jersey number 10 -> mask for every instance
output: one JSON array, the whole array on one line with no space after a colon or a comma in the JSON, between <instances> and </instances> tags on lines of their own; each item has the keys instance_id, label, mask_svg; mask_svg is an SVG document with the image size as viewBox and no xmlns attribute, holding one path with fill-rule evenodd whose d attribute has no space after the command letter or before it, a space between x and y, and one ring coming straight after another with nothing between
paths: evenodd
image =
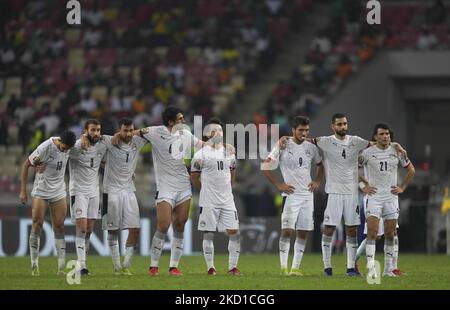
<instances>
[{"instance_id":1,"label":"jersey number 10","mask_svg":"<svg viewBox=\"0 0 450 310\"><path fill-rule=\"evenodd\" d=\"M224 170L224 165L223 161L217 161L218 169L219 170Z\"/></svg>"}]
</instances>

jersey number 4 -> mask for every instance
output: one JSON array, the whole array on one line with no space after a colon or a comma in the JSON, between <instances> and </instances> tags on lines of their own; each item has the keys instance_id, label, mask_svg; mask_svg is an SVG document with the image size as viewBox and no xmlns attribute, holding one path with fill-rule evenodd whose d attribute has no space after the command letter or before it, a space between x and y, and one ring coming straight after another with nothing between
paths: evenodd
<instances>
[{"instance_id":1,"label":"jersey number 4","mask_svg":"<svg viewBox=\"0 0 450 310\"><path fill-rule=\"evenodd\" d=\"M344 159L346 159L346 155L345 148L342 152L342 154L341 154Z\"/></svg>"},{"instance_id":2,"label":"jersey number 4","mask_svg":"<svg viewBox=\"0 0 450 310\"><path fill-rule=\"evenodd\" d=\"M62 169L62 164L63 162L62 161L58 161L56 165L56 170L58 171Z\"/></svg>"}]
</instances>

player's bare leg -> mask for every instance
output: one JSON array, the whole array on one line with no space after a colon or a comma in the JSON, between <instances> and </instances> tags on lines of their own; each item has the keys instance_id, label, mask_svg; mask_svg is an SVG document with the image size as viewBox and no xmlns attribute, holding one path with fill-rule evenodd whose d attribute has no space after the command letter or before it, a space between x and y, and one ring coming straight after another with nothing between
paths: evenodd
<instances>
[{"instance_id":1,"label":"player's bare leg","mask_svg":"<svg viewBox=\"0 0 450 310\"><path fill-rule=\"evenodd\" d=\"M39 259L40 241L40 237L42 230L45 214L47 203L46 201L38 198L32 198L32 227L29 238L30 256L31 260L32 274L34 276L39 276L39 265L38 263Z\"/></svg>"},{"instance_id":2,"label":"player's bare leg","mask_svg":"<svg viewBox=\"0 0 450 310\"><path fill-rule=\"evenodd\" d=\"M182 275L178 268L179 262L181 258L183 252L184 234L184 230L185 224L189 217L190 199L189 199L181 203L176 206L173 211L173 219L172 223L173 231L173 236L171 248L171 255L170 259L169 272L171 275L180 276Z\"/></svg>"},{"instance_id":3,"label":"player's bare leg","mask_svg":"<svg viewBox=\"0 0 450 310\"><path fill-rule=\"evenodd\" d=\"M307 241L307 232L303 230L297 230L296 233L296 238L294 246L294 255L291 269L289 275L296 276L302 276L306 274L302 272L300 268L301 262L303 256Z\"/></svg>"},{"instance_id":4,"label":"player's bare leg","mask_svg":"<svg viewBox=\"0 0 450 310\"><path fill-rule=\"evenodd\" d=\"M129 230L128 237L126 243L126 250L124 259L123 263L122 274L127 275L131 275L131 273L129 270L136 247L138 242L140 230L139 228L130 228Z\"/></svg>"},{"instance_id":5,"label":"player's bare leg","mask_svg":"<svg viewBox=\"0 0 450 310\"><path fill-rule=\"evenodd\" d=\"M171 204L165 201L157 203L156 210L157 208L157 228L152 240L151 251L151 261L149 269L149 275L154 276L159 275L158 267L161 254L165 240L167 232L171 222L172 216L172 208Z\"/></svg>"},{"instance_id":6,"label":"player's bare leg","mask_svg":"<svg viewBox=\"0 0 450 310\"><path fill-rule=\"evenodd\" d=\"M66 251L65 235L64 230L64 222L67 215L67 204L66 197L55 202L49 203L49 206L51 214L54 233L55 239L55 245L57 253L58 259L58 275L64 275Z\"/></svg>"},{"instance_id":7,"label":"player's bare leg","mask_svg":"<svg viewBox=\"0 0 450 310\"><path fill-rule=\"evenodd\" d=\"M394 247L394 236L396 228L397 223L397 219L392 219L388 220L385 220L384 223L385 235L384 233L385 241L384 248L385 260L385 264L384 269L383 276L395 277L396 275L392 272L393 268L392 266L392 262Z\"/></svg>"},{"instance_id":8,"label":"player's bare leg","mask_svg":"<svg viewBox=\"0 0 450 310\"><path fill-rule=\"evenodd\" d=\"M357 227L359 226L345 226L346 230L346 237L347 259L347 272L346 272L348 276L358 276L361 274L355 270L355 266L356 254L358 246L357 241Z\"/></svg>"},{"instance_id":9,"label":"player's bare leg","mask_svg":"<svg viewBox=\"0 0 450 310\"><path fill-rule=\"evenodd\" d=\"M239 230L237 230L227 229L227 233L229 237L228 249L229 253L229 257L228 274L235 275L240 275L240 271L237 267L238 262L240 253L240 237Z\"/></svg>"},{"instance_id":10,"label":"player's bare leg","mask_svg":"<svg viewBox=\"0 0 450 310\"><path fill-rule=\"evenodd\" d=\"M281 275L286 276L288 275L288 260L290 248L290 241L294 231L293 229L282 229L281 231L279 243L279 251L280 259Z\"/></svg>"},{"instance_id":11,"label":"player's bare leg","mask_svg":"<svg viewBox=\"0 0 450 310\"><path fill-rule=\"evenodd\" d=\"M336 228L337 227L333 226L325 225L323 231L322 240L321 245L322 243L322 252L324 267L324 274L327 276L332 276L331 254L331 249L332 237Z\"/></svg>"}]
</instances>

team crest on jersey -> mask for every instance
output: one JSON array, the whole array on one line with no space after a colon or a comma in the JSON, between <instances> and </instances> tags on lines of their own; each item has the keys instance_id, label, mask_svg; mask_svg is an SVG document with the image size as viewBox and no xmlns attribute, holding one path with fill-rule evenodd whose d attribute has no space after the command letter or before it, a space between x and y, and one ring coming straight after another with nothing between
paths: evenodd
<instances>
[{"instance_id":1,"label":"team crest on jersey","mask_svg":"<svg viewBox=\"0 0 450 310\"><path fill-rule=\"evenodd\" d=\"M201 166L200 168L200 164L199 161L195 161L194 164L194 168L198 170L200 170Z\"/></svg>"},{"instance_id":2,"label":"team crest on jersey","mask_svg":"<svg viewBox=\"0 0 450 310\"><path fill-rule=\"evenodd\" d=\"M33 165L37 165L38 164L42 161L41 160L39 156L35 156L32 160Z\"/></svg>"},{"instance_id":3,"label":"team crest on jersey","mask_svg":"<svg viewBox=\"0 0 450 310\"><path fill-rule=\"evenodd\" d=\"M358 159L359 165L362 166L364 162L364 156L360 155L359 154Z\"/></svg>"}]
</instances>

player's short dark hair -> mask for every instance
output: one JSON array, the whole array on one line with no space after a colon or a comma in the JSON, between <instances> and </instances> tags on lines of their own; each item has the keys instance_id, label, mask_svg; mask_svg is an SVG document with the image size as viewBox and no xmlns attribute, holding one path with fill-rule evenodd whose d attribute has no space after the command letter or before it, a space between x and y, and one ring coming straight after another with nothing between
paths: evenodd
<instances>
[{"instance_id":1,"label":"player's short dark hair","mask_svg":"<svg viewBox=\"0 0 450 310\"><path fill-rule=\"evenodd\" d=\"M73 147L76 141L76 136L74 132L69 130L64 130L60 136L61 142L70 148Z\"/></svg>"},{"instance_id":2,"label":"player's short dark hair","mask_svg":"<svg viewBox=\"0 0 450 310\"><path fill-rule=\"evenodd\" d=\"M84 129L86 129L87 130L90 124L91 125L101 125L100 121L99 121L96 119L89 119L85 122Z\"/></svg>"},{"instance_id":3,"label":"player's short dark hair","mask_svg":"<svg viewBox=\"0 0 450 310\"><path fill-rule=\"evenodd\" d=\"M332 123L334 124L336 120L336 119L341 118L343 118L347 116L342 113L335 113L332 117Z\"/></svg>"},{"instance_id":4,"label":"player's short dark hair","mask_svg":"<svg viewBox=\"0 0 450 310\"><path fill-rule=\"evenodd\" d=\"M381 129L388 130L391 136L391 140L392 138L393 132L389 127L387 124L381 123L379 123L374 126L374 127L372 136L374 140L378 132L378 129Z\"/></svg>"},{"instance_id":5,"label":"player's short dark hair","mask_svg":"<svg viewBox=\"0 0 450 310\"><path fill-rule=\"evenodd\" d=\"M119 120L119 129L123 126L121 125L125 126L129 126L133 125L133 121L131 119L127 118L123 118Z\"/></svg>"},{"instance_id":6,"label":"player's short dark hair","mask_svg":"<svg viewBox=\"0 0 450 310\"><path fill-rule=\"evenodd\" d=\"M183 113L181 109L171 106L169 106L163 111L162 116L162 120L164 125L167 126L169 125L169 121L171 121L175 122L177 117L178 112L179 113Z\"/></svg>"},{"instance_id":7,"label":"player's short dark hair","mask_svg":"<svg viewBox=\"0 0 450 310\"><path fill-rule=\"evenodd\" d=\"M302 116L296 116L292 119L291 124L292 128L296 129L299 125L305 126L310 124L310 119L308 117Z\"/></svg>"},{"instance_id":8,"label":"player's short dark hair","mask_svg":"<svg viewBox=\"0 0 450 310\"><path fill-rule=\"evenodd\" d=\"M223 123L219 118L215 117L214 117L210 119L209 119L205 125L206 126L210 125L211 124L215 124L219 125L223 128L224 128L224 124Z\"/></svg>"}]
</instances>

